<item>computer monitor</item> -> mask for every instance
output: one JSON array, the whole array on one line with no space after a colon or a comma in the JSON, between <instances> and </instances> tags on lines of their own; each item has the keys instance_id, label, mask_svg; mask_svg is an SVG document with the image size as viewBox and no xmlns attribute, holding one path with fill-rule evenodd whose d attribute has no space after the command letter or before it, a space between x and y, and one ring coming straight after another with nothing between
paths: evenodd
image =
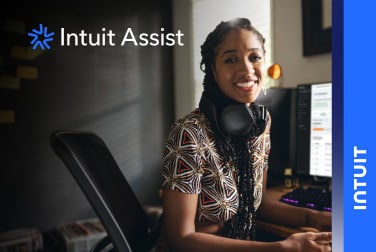
<instances>
[{"instance_id":1,"label":"computer monitor","mask_svg":"<svg viewBox=\"0 0 376 252\"><path fill-rule=\"evenodd\" d=\"M300 84L297 87L296 114L296 171L298 175L308 175L317 178L332 178L332 82L324 82L326 83Z\"/></svg>"}]
</instances>

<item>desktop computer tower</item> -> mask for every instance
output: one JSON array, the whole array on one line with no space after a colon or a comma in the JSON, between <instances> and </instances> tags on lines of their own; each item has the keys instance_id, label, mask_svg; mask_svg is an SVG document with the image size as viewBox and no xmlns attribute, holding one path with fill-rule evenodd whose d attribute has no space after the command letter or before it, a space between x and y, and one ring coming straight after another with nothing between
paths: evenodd
<instances>
[{"instance_id":1,"label":"desktop computer tower","mask_svg":"<svg viewBox=\"0 0 376 252\"><path fill-rule=\"evenodd\" d=\"M274 184L281 183L283 180L285 168L292 167L293 169L295 162L295 121L296 99L296 88L272 88L267 90L267 94L265 95L261 92L255 103L266 106L271 116L271 152L269 158L268 183L270 186Z\"/></svg>"}]
</instances>

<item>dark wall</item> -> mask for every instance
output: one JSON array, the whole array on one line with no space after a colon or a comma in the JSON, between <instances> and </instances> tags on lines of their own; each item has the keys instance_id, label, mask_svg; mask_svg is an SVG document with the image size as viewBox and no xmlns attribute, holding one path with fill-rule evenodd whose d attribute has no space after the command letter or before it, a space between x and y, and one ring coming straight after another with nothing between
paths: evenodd
<instances>
[{"instance_id":1,"label":"dark wall","mask_svg":"<svg viewBox=\"0 0 376 252\"><path fill-rule=\"evenodd\" d=\"M58 1L38 2L32 1L28 4L15 3L15 7L3 11L2 16L3 25L2 33L6 35L1 44L1 52L4 61L0 66L2 76L16 76L16 68L22 65L38 67L38 79L20 79L20 88L15 90L0 88L0 109L14 109L16 118L15 124L0 124L0 231L23 227L36 227L44 231L53 228L59 223L70 220L89 218L96 216L76 183L60 160L56 157L49 145L49 136L52 131L60 129L77 129L93 131L102 137L112 152L123 172L143 204L160 204L158 193L160 182L162 147L173 117L172 84L172 48L159 46L153 47L120 46L110 47L61 47L55 39L51 44L52 48L33 60L16 59L10 55L14 45L28 46L29 39L26 34L18 34L7 30L3 24L9 19L24 22L27 33L42 23L52 31L58 32L61 27L72 32L78 32L83 29L88 32L99 32L103 26L121 35L129 27L138 32L159 32L163 26L168 32L171 28L171 1L137 0L83 4Z\"/></svg>"},{"instance_id":2,"label":"dark wall","mask_svg":"<svg viewBox=\"0 0 376 252\"><path fill-rule=\"evenodd\" d=\"M284 172L285 168L294 167L295 153L295 117L296 95L296 88L272 88L267 90L267 95L260 94L258 97L256 102L266 106L271 116L271 150L269 158L268 183L268 187L283 182Z\"/></svg>"}]
</instances>

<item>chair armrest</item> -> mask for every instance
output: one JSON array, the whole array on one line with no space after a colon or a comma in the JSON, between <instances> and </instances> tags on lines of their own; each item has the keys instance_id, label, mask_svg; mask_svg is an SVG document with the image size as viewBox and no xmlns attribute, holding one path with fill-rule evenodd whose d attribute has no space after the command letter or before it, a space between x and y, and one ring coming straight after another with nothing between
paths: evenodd
<instances>
[{"instance_id":1,"label":"chair armrest","mask_svg":"<svg viewBox=\"0 0 376 252\"><path fill-rule=\"evenodd\" d=\"M146 241L144 241L148 244L147 247L151 250L149 251L154 251L154 247L160 235L161 222L163 217L163 210L161 206L143 206L145 214L146 214L148 224L150 228L149 229L149 233Z\"/></svg>"},{"instance_id":2,"label":"chair armrest","mask_svg":"<svg viewBox=\"0 0 376 252\"><path fill-rule=\"evenodd\" d=\"M160 224L160 219L162 215L163 211L162 206L143 206L145 214L146 214L148 223L150 228L153 229Z\"/></svg>"},{"instance_id":3,"label":"chair armrest","mask_svg":"<svg viewBox=\"0 0 376 252\"><path fill-rule=\"evenodd\" d=\"M159 231L160 219L162 215L163 211L162 207L160 206L143 206L144 210L147 217L147 220L151 228L149 237L150 241L145 241L152 244L153 244L158 237L159 235ZM91 249L90 252L99 252L103 250L106 248L107 249L104 251L114 251L110 237L107 235L96 243ZM111 248L107 248L106 247L110 246L111 244Z\"/></svg>"},{"instance_id":4,"label":"chair armrest","mask_svg":"<svg viewBox=\"0 0 376 252\"><path fill-rule=\"evenodd\" d=\"M107 235L96 243L90 250L90 252L99 252L101 251L107 247L111 245L112 248L109 248L105 250L108 251L114 251L113 247L112 242L109 236Z\"/></svg>"}]
</instances>

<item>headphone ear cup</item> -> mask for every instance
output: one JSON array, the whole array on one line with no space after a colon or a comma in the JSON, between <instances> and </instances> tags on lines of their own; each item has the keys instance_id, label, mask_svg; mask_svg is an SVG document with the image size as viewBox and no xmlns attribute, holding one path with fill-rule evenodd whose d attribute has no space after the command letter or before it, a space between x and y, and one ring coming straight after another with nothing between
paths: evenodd
<instances>
[{"instance_id":1,"label":"headphone ear cup","mask_svg":"<svg viewBox=\"0 0 376 252\"><path fill-rule=\"evenodd\" d=\"M225 107L222 111L220 117L220 125L224 131L231 135L236 136L244 136L250 133L254 136L259 136L264 132L266 125L267 116L267 112L266 107L261 105L253 104L250 107L245 104L233 104Z\"/></svg>"},{"instance_id":2,"label":"headphone ear cup","mask_svg":"<svg viewBox=\"0 0 376 252\"><path fill-rule=\"evenodd\" d=\"M255 122L255 119L252 112L249 107L245 104L237 104L231 105L225 107L222 111L220 117L220 123L224 131L231 135L236 136L244 136L250 132Z\"/></svg>"}]
</instances>

